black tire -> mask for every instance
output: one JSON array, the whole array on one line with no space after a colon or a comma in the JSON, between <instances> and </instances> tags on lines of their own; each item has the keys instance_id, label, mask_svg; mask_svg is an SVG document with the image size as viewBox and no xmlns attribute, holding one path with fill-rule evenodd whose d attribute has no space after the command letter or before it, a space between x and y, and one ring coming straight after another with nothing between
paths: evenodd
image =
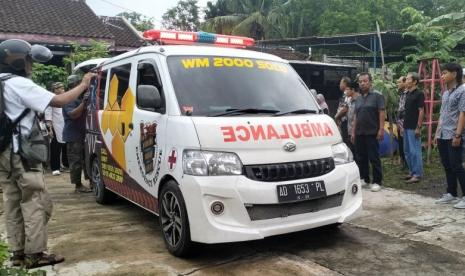
<instances>
[{"instance_id":1,"label":"black tire","mask_svg":"<svg viewBox=\"0 0 465 276\"><path fill-rule=\"evenodd\" d=\"M158 199L159 211L159 223L166 247L171 254L178 257L183 257L188 256L193 246L193 244L190 238L190 232L187 211L183 197L178 185L174 180L169 180L162 188Z\"/></svg>"},{"instance_id":2,"label":"black tire","mask_svg":"<svg viewBox=\"0 0 465 276\"><path fill-rule=\"evenodd\" d=\"M95 157L92 161L91 170L91 174L90 181L92 182L93 190L94 195L97 203L102 204L108 204L114 202L116 198L116 195L112 192L106 189L104 185L103 181L101 177L102 176L101 172L101 168L99 160Z\"/></svg>"},{"instance_id":3,"label":"black tire","mask_svg":"<svg viewBox=\"0 0 465 276\"><path fill-rule=\"evenodd\" d=\"M326 231L333 232L337 232L339 231L342 224L343 223L334 223L332 224L327 225L323 226L322 225L322 229L325 229Z\"/></svg>"}]
</instances>

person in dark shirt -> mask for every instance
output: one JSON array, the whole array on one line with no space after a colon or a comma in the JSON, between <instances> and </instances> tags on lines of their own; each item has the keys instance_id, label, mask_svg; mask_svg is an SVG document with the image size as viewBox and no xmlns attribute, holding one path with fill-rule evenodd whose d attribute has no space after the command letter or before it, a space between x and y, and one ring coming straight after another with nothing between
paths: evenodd
<instances>
[{"instance_id":1,"label":"person in dark shirt","mask_svg":"<svg viewBox=\"0 0 465 276\"><path fill-rule=\"evenodd\" d=\"M361 95L355 101L355 107L354 124L351 137L352 143L355 143L357 154L358 154L360 174L363 186L370 183L369 168L369 163L371 163L373 174L373 182L369 187L372 192L377 192L381 190L382 172L378 141L381 141L384 137L385 106L384 102L384 98L378 91L373 91L372 84L372 76L368 73L360 73L358 77L359 88Z\"/></svg>"},{"instance_id":2,"label":"person in dark shirt","mask_svg":"<svg viewBox=\"0 0 465 276\"><path fill-rule=\"evenodd\" d=\"M81 180L82 172L84 171L85 180L89 178L84 167L84 147L86 116L86 100L88 95L86 91L86 95L77 99L64 107L63 108L63 115L65 122L65 126L63 132L63 139L67 145L68 161L70 165L70 182L75 185L75 192L91 192L91 190L82 184ZM73 87L77 84L79 84L80 79L75 75L71 75L68 79L69 88Z\"/></svg>"},{"instance_id":3,"label":"person in dark shirt","mask_svg":"<svg viewBox=\"0 0 465 276\"><path fill-rule=\"evenodd\" d=\"M397 133L398 142L399 146L399 152L400 160L404 169L408 168L407 167L405 157L403 144L404 128L403 129L405 114L405 100L407 93L407 91L405 87L406 78L405 76L401 76L396 82L398 90L399 96L399 100L396 117Z\"/></svg>"},{"instance_id":4,"label":"person in dark shirt","mask_svg":"<svg viewBox=\"0 0 465 276\"><path fill-rule=\"evenodd\" d=\"M403 128L404 126L404 149L407 165L409 169L409 173L406 177L406 183L413 183L418 182L423 175L422 153L421 144L421 130L424 112L424 96L423 92L418 90L418 86L420 78L417 73L412 72L407 74L406 81L406 87L408 92L405 99L405 114Z\"/></svg>"}]
</instances>

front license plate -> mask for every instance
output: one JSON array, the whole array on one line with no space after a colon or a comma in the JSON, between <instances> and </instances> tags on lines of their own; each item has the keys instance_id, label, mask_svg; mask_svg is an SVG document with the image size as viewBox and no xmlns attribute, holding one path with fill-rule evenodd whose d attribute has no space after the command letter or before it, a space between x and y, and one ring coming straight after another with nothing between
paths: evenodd
<instances>
[{"instance_id":1,"label":"front license plate","mask_svg":"<svg viewBox=\"0 0 465 276\"><path fill-rule=\"evenodd\" d=\"M324 181L313 181L315 182L279 185L277 187L278 202L286 202L301 201L319 198L327 196Z\"/></svg>"}]
</instances>

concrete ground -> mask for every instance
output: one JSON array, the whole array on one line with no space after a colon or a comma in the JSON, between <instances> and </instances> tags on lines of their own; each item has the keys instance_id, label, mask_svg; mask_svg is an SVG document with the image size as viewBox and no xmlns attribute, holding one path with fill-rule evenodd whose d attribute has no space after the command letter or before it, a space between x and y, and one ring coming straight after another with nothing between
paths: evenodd
<instances>
[{"instance_id":1,"label":"concrete ground","mask_svg":"<svg viewBox=\"0 0 465 276\"><path fill-rule=\"evenodd\" d=\"M123 200L108 206L96 204L91 194L76 194L68 183L68 173L55 177L48 174L46 180L54 202L54 212L49 227L49 252L56 252L66 257L66 262L52 267L46 267L47 275L286 275L465 275L465 210L456 210L450 205L434 205L434 199L393 189L385 189L378 193L364 191L364 210L361 217L337 230L322 228L268 238L264 240L238 243L200 246L192 258L182 259L171 256L165 249L157 221L157 217ZM0 217L0 233L5 236L4 213Z\"/></svg>"}]
</instances>

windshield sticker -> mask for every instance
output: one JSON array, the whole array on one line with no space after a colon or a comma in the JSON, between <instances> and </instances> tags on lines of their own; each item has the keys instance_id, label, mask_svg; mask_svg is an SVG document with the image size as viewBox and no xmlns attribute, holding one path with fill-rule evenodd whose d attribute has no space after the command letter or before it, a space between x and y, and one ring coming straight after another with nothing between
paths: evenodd
<instances>
[{"instance_id":1,"label":"windshield sticker","mask_svg":"<svg viewBox=\"0 0 465 276\"><path fill-rule=\"evenodd\" d=\"M287 73L289 68L284 64L277 62L268 61L262 60L255 60L244 58L217 57L205 58L198 58L180 59L184 69L211 68L209 67L220 68L224 67L247 68L253 68L261 70L266 70Z\"/></svg>"},{"instance_id":2,"label":"windshield sticker","mask_svg":"<svg viewBox=\"0 0 465 276\"><path fill-rule=\"evenodd\" d=\"M230 126L224 126L220 128L223 135L224 142L235 142L239 141L246 142L251 140L255 141L264 140L287 139L292 138L296 139L313 137L332 136L334 135L333 131L327 123L303 123L299 124L283 124L278 127L271 125L264 125Z\"/></svg>"}]
</instances>

